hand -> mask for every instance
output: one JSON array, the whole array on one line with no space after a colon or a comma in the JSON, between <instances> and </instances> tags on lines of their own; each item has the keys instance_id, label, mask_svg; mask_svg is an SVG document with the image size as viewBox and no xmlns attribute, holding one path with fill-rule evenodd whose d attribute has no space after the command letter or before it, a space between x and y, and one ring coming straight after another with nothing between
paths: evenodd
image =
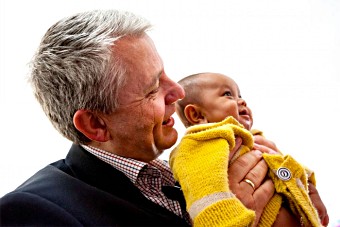
<instances>
[{"instance_id":1,"label":"hand","mask_svg":"<svg viewBox=\"0 0 340 227\"><path fill-rule=\"evenodd\" d=\"M280 152L276 146L274 142L271 141L260 135L255 135L254 138L254 149L258 150L264 153L275 154Z\"/></svg>"},{"instance_id":2,"label":"hand","mask_svg":"<svg viewBox=\"0 0 340 227\"><path fill-rule=\"evenodd\" d=\"M283 206L282 206L276 219L272 226L274 227L291 226L301 226L300 220L296 217L295 216L290 210L290 209Z\"/></svg>"},{"instance_id":3,"label":"hand","mask_svg":"<svg viewBox=\"0 0 340 227\"><path fill-rule=\"evenodd\" d=\"M247 153L238 158L230 165L229 170L229 185L231 190L236 196L246 207L255 211L256 215L255 226L256 226L263 212L264 208L272 197L274 193L274 187L273 183L270 179L266 179L268 168L267 164L265 162L262 158L262 154L259 150L255 150ZM248 179L254 183L254 189L251 185L244 181L244 179Z\"/></svg>"},{"instance_id":4,"label":"hand","mask_svg":"<svg viewBox=\"0 0 340 227\"><path fill-rule=\"evenodd\" d=\"M233 149L231 151L230 149L229 156L229 160L232 160L233 157L239 149L242 144L242 138L238 136L235 138L235 145Z\"/></svg>"},{"instance_id":5,"label":"hand","mask_svg":"<svg viewBox=\"0 0 340 227\"><path fill-rule=\"evenodd\" d=\"M327 226L329 223L329 217L327 213L327 210L319 195L319 194L316 188L313 184L309 183L308 187L309 189L309 195L312 202L316 209L317 209L321 223L323 226Z\"/></svg>"}]
</instances>

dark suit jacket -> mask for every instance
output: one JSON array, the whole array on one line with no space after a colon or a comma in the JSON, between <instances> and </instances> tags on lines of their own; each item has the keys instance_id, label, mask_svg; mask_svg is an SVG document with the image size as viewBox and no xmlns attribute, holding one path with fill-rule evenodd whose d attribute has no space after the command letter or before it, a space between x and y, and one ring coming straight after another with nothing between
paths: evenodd
<instances>
[{"instance_id":1,"label":"dark suit jacket","mask_svg":"<svg viewBox=\"0 0 340 227\"><path fill-rule=\"evenodd\" d=\"M0 226L17 225L44 226L129 226L189 226L184 220L162 207L145 198L138 189L130 181L125 175L104 162L98 159L78 145L73 144L66 158L49 165L35 174L15 190L2 197L0 201Z\"/></svg>"}]
</instances>

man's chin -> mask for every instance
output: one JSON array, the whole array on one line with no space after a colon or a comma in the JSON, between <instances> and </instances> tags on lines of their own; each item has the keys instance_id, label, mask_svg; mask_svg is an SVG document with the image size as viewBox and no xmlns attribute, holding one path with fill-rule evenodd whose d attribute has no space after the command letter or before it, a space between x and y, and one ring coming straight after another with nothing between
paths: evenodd
<instances>
[{"instance_id":1,"label":"man's chin","mask_svg":"<svg viewBox=\"0 0 340 227\"><path fill-rule=\"evenodd\" d=\"M170 148L174 146L178 138L178 134L176 130L174 128L170 134L163 135L163 138L161 138L158 140L158 144L156 141L157 148L161 150L165 150Z\"/></svg>"}]
</instances>

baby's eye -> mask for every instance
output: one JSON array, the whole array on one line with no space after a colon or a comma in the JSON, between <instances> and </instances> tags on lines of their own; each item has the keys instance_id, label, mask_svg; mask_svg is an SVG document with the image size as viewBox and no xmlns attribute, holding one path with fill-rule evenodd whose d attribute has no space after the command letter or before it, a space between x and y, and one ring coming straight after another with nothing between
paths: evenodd
<instances>
[{"instance_id":1,"label":"baby's eye","mask_svg":"<svg viewBox=\"0 0 340 227\"><path fill-rule=\"evenodd\" d=\"M232 93L230 91L226 91L223 95L226 96L232 96Z\"/></svg>"}]
</instances>

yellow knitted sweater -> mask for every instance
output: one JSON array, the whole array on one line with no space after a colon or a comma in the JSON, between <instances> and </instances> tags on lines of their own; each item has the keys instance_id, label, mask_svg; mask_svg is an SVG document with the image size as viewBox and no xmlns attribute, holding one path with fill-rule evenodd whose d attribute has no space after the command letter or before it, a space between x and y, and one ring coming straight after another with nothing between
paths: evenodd
<instances>
[{"instance_id":1,"label":"yellow knitted sweater","mask_svg":"<svg viewBox=\"0 0 340 227\"><path fill-rule=\"evenodd\" d=\"M178 145L170 154L170 166L174 174L175 179L180 182L187 205L187 209L193 222L193 225L198 227L203 226L251 226L255 218L255 212L246 208L234 195L229 189L227 168L229 164L239 156L251 150L253 145L253 135L247 130L232 117L228 117L222 122L197 125L188 128L186 133ZM302 223L306 226L321 226L316 209L314 208L308 195L308 173L311 180L315 185L315 179L311 172L303 167L290 156L263 154L264 159L267 163L270 170L268 174L274 182L276 193L266 207L257 226L272 226L282 205L283 201L287 201L290 208L294 214L301 218ZM240 136L243 142L239 150L232 160L229 161L229 152L235 145L235 136ZM253 131L257 134L263 134L259 131Z\"/></svg>"}]
</instances>

